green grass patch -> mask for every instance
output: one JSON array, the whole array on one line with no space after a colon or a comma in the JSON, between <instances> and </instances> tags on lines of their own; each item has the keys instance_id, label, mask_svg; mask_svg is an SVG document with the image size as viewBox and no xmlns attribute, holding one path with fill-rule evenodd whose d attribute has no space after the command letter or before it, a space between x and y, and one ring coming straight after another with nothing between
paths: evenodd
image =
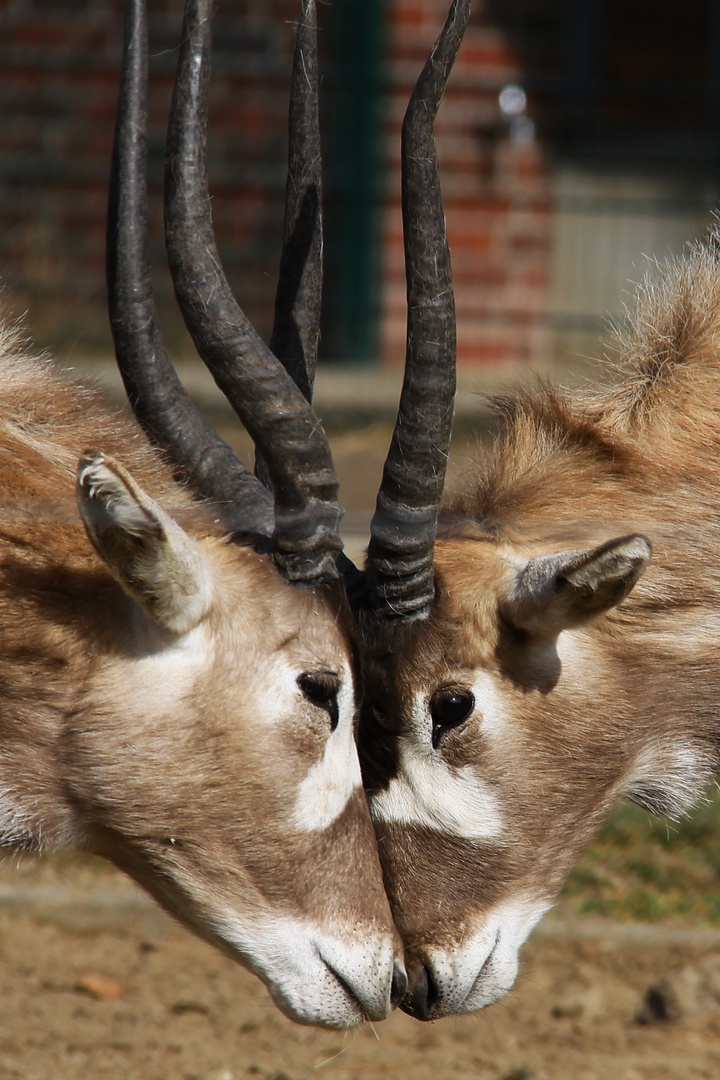
<instances>
[{"instance_id":1,"label":"green grass patch","mask_svg":"<svg viewBox=\"0 0 720 1080\"><path fill-rule=\"evenodd\" d=\"M591 848L585 853L569 877L561 895L559 906L561 912L609 916L628 920L701 922L720 925L720 794L716 790L687 817L675 822L654 817L637 806L623 803L602 825Z\"/></svg>"}]
</instances>

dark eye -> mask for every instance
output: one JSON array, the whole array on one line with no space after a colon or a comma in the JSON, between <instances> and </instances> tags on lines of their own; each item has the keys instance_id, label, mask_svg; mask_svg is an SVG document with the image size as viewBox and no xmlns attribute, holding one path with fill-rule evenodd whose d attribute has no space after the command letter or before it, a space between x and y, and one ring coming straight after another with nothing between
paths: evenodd
<instances>
[{"instance_id":1,"label":"dark eye","mask_svg":"<svg viewBox=\"0 0 720 1080\"><path fill-rule=\"evenodd\" d=\"M325 710L330 718L332 732L337 727L339 715L337 696L339 685L338 677L333 672L320 672L318 673L304 673L299 676L297 682L306 699L316 706Z\"/></svg>"},{"instance_id":2,"label":"dark eye","mask_svg":"<svg viewBox=\"0 0 720 1080\"><path fill-rule=\"evenodd\" d=\"M436 749L443 735L447 730L460 725L465 722L472 712L475 706L475 700L473 694L468 690L455 687L439 689L431 698L430 707L432 722L432 744Z\"/></svg>"}]
</instances>

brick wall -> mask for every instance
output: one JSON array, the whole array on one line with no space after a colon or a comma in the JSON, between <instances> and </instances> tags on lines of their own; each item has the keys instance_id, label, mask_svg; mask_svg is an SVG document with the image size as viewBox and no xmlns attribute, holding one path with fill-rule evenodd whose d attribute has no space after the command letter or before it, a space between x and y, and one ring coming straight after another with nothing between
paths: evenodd
<instances>
[{"instance_id":1,"label":"brick wall","mask_svg":"<svg viewBox=\"0 0 720 1080\"><path fill-rule=\"evenodd\" d=\"M74 352L108 351L109 341L104 318L104 223L107 175L115 107L122 15L121 0L1 0L3 31L0 52L0 267L15 310L28 307L31 328L42 343ZM502 33L485 16L482 0L476 0L471 25L438 120L438 141L456 285L460 361L534 360L542 353L550 220L547 172L539 144L512 141L497 104L499 89L518 78L518 61ZM287 88L296 0L221 1L218 8L211 103L209 168L216 230L228 276L249 316L266 335L270 324L282 218ZM382 134L386 172L382 227L383 278L380 352L383 363L401 362L404 354L404 295L399 206L399 131L405 103L446 12L446 0L387 0L387 105ZM175 349L187 349L164 268L160 219L160 193L164 132L181 18L181 0L152 0L150 20L152 58L150 92L151 253L163 323Z\"/></svg>"},{"instance_id":2,"label":"brick wall","mask_svg":"<svg viewBox=\"0 0 720 1080\"><path fill-rule=\"evenodd\" d=\"M27 307L29 324L39 342L82 353L111 349L105 318L104 247L106 192L116 103L123 6L120 0L8 0L0 5L4 29L0 55L0 267L15 312ZM243 4L239 13L226 3L218 10L211 100L209 170L218 239L227 273L251 316L265 333L270 325L282 223L287 112L287 84L293 40L292 20L297 9L293 0L257 0ZM189 351L165 269L161 216L162 165L166 123L182 17L180 0L152 0L149 21L152 60L149 93L150 252L164 329L173 347Z\"/></svg>"},{"instance_id":3,"label":"brick wall","mask_svg":"<svg viewBox=\"0 0 720 1080\"><path fill-rule=\"evenodd\" d=\"M437 120L437 140L449 240L451 246L458 321L458 362L529 362L542 357L548 286L550 215L548 172L539 143L513 140L497 101L500 89L519 80L519 60L498 28L487 20L482 2L475 2L468 30ZM386 283L382 319L382 356L387 363L404 359L404 287L400 214L399 139L403 113L413 85L446 13L445 0L394 0L390 6L389 105L387 114L388 180L383 238Z\"/></svg>"}]
</instances>

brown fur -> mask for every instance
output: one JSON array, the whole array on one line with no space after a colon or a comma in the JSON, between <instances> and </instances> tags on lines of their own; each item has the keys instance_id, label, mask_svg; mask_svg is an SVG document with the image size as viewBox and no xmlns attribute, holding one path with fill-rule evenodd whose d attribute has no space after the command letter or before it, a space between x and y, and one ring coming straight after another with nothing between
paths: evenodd
<instances>
[{"instance_id":1,"label":"brown fur","mask_svg":"<svg viewBox=\"0 0 720 1080\"><path fill-rule=\"evenodd\" d=\"M307 829L292 825L302 779L322 760L331 732L328 713L302 695L294 672L332 671L346 688L345 729L352 731L352 644L349 617L340 587L311 590L287 584L266 556L228 542L218 530L210 506L199 506L177 482L131 418L108 409L95 391L61 377L22 351L16 334L6 328L0 352L0 838L8 848L72 847L109 857L194 930L250 965L273 985L251 947L240 953L223 928L228 918L242 929L248 920L278 916L301 920L351 944L359 957L376 946L388 954L368 978L389 998L394 932L382 886L373 831L361 787L329 826ZM185 638L163 628L133 600L133 584L122 588L89 541L74 498L78 458L88 445L118 458L132 475L132 491L151 498L184 529L192 556L208 570L213 596L198 627ZM342 1007L340 1023L355 1022L362 1012L358 1004ZM311 1020L334 1023L334 1013L318 1004ZM280 1005L300 1020L305 1014L280 996ZM123 571L121 548L118 574L135 575L135 566ZM338 999L348 996L331 977Z\"/></svg>"},{"instance_id":2,"label":"brown fur","mask_svg":"<svg viewBox=\"0 0 720 1080\"><path fill-rule=\"evenodd\" d=\"M472 687L478 672L489 678L506 718L497 736L483 724L483 699L465 723L447 731L435 752L452 772L469 765L500 798L504 823L501 840L474 841L378 818L377 827L387 890L413 966L423 962L436 945L458 949L498 900L529 897L549 903L576 857L609 807L624 794L658 812L681 813L700 792L718 763L720 679L717 657L720 646L720 277L714 241L681 261L640 296L634 330L622 341L619 379L605 389L568 393L541 381L495 399L500 434L480 459L463 495L445 508L436 545L436 600L429 619L398 627L370 615L365 620L367 710L363 727L364 768L373 805L397 772L400 750L428 754L428 734L410 719L413 700L429 702L439 686ZM522 566L538 556L593 548L615 538L638 533L652 541L652 561L623 604L556 636L529 633L513 624L510 599Z\"/></svg>"}]
</instances>

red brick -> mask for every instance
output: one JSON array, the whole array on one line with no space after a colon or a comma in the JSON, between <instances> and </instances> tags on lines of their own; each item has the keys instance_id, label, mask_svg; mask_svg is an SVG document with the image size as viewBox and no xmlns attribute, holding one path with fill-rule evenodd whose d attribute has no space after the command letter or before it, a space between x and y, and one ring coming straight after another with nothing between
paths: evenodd
<instances>
[{"instance_id":1,"label":"red brick","mask_svg":"<svg viewBox=\"0 0 720 1080\"><path fill-rule=\"evenodd\" d=\"M3 276L57 311L72 304L85 318L89 301L102 293L102 254L104 247L104 191L115 106L121 0L99 6L82 19L62 13L62 0L55 11L34 12L32 3L15 6L4 33L18 55L18 65L4 70L0 84L5 104L0 145L7 162L45 161L50 147L58 163L56 174L42 165L30 188L19 179L0 200ZM547 288L551 213L547 165L539 146L521 147L493 136L499 88L518 74L518 58L510 41L491 22L488 8L476 8L437 123L437 139L456 282L460 360L494 362L532 358L537 351ZM277 64L263 77L259 61L241 71L216 72L211 91L210 171L214 219L222 251L247 307L260 321L269 322L282 214L282 164L287 112L287 73ZM385 199L381 225L383 274L382 355L398 363L404 356L405 292L399 200L399 132L408 96L446 14L448 0L392 0L388 6L388 95L382 121ZM162 146L173 78L170 61L156 57L150 79L151 242L162 261L159 197ZM288 48L298 0L270 0L254 7L254 17L271 25L279 55ZM179 21L179 0L157 0L150 14L164 34ZM223 0L221 14L229 19L233 5Z\"/></svg>"}]
</instances>

